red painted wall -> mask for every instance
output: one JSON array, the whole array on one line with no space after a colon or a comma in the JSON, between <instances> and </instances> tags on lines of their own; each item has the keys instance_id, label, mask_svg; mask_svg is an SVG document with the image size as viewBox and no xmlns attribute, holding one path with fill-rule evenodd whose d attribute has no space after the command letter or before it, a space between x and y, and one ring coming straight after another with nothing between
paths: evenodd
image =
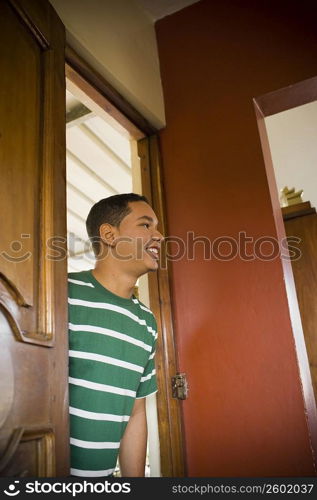
<instances>
[{"instance_id":1,"label":"red painted wall","mask_svg":"<svg viewBox=\"0 0 317 500\"><path fill-rule=\"evenodd\" d=\"M276 236L272 208L252 98L317 75L317 17L306 2L281 1L203 0L198 3L160 21L156 25L167 121L167 126L161 133L161 139L169 234L186 239L187 231L194 231L195 236L208 236L211 241L220 236L229 236L237 239L240 230L255 239L264 235ZM244 261L238 257L230 261L204 260L202 246L197 244L194 260L181 259L172 263L172 290L179 369L187 373L190 390L188 399L182 403L183 409L188 476L299 476L315 474L297 362L280 259L265 261L259 259ZM252 244L247 245L247 253L252 254ZM263 251L268 253L271 248L263 246ZM222 251L230 251L224 245Z\"/></svg>"}]
</instances>

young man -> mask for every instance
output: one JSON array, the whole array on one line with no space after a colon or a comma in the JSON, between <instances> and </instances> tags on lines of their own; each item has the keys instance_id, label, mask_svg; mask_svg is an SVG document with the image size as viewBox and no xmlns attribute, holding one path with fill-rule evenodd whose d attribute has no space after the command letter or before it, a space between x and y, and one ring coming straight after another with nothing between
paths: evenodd
<instances>
[{"instance_id":1,"label":"young man","mask_svg":"<svg viewBox=\"0 0 317 500\"><path fill-rule=\"evenodd\" d=\"M71 476L100 477L111 475L115 469L118 454L122 476L144 476L147 435L145 397L157 391L154 358L157 330L154 315L133 294L135 284L140 275L158 269L160 244L163 238L157 228L157 218L145 197L131 193L112 196L96 203L91 209L86 222L87 229L96 257L96 264L93 270L69 274L69 343Z\"/></svg>"}]
</instances>

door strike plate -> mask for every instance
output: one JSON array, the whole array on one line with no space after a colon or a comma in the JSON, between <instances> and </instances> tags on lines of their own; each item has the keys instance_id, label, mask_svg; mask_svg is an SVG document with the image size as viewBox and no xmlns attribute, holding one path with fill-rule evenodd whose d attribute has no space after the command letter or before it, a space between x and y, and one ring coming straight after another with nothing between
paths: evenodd
<instances>
[{"instance_id":1,"label":"door strike plate","mask_svg":"<svg viewBox=\"0 0 317 500\"><path fill-rule=\"evenodd\" d=\"M188 384L186 378L186 374L184 373L179 373L175 375L177 376L172 377L172 397L177 399L181 399L182 400L187 399L188 395Z\"/></svg>"}]
</instances>

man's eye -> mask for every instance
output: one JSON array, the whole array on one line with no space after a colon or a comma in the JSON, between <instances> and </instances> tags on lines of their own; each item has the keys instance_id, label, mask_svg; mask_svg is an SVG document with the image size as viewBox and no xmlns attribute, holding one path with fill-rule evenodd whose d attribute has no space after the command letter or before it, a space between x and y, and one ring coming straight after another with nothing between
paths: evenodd
<instances>
[{"instance_id":1,"label":"man's eye","mask_svg":"<svg viewBox=\"0 0 317 500\"><path fill-rule=\"evenodd\" d=\"M143 223L142 225L146 227L147 228L149 228L149 223Z\"/></svg>"}]
</instances>

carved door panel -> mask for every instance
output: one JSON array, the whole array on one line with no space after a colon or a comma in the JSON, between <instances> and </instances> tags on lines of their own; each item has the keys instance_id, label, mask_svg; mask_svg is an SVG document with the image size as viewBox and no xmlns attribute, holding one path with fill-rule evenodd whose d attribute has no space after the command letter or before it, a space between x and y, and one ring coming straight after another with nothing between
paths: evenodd
<instances>
[{"instance_id":1,"label":"carved door panel","mask_svg":"<svg viewBox=\"0 0 317 500\"><path fill-rule=\"evenodd\" d=\"M64 27L47 0L0 0L0 216L1 220L0 243L0 476L68 476L67 328L66 260L65 247L66 223L65 190L65 112L64 41Z\"/></svg>"}]
</instances>

